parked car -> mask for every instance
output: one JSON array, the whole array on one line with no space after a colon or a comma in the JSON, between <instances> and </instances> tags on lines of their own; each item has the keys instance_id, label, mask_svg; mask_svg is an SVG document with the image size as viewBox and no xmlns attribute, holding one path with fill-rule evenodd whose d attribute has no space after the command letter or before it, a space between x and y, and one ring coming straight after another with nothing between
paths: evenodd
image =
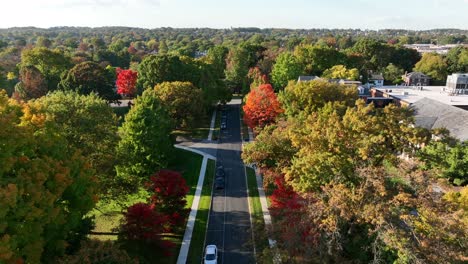
<instances>
[{"instance_id":1,"label":"parked car","mask_svg":"<svg viewBox=\"0 0 468 264\"><path fill-rule=\"evenodd\" d=\"M215 175L215 178L224 178L225 176L225 172L223 168L221 167L222 168L217 168Z\"/></svg>"},{"instance_id":2,"label":"parked car","mask_svg":"<svg viewBox=\"0 0 468 264\"><path fill-rule=\"evenodd\" d=\"M207 245L206 247L204 259L204 264L217 264L218 254L217 246L215 245Z\"/></svg>"},{"instance_id":3,"label":"parked car","mask_svg":"<svg viewBox=\"0 0 468 264\"><path fill-rule=\"evenodd\" d=\"M216 178L215 181L215 189L224 189L225 185L225 183L224 178Z\"/></svg>"}]
</instances>

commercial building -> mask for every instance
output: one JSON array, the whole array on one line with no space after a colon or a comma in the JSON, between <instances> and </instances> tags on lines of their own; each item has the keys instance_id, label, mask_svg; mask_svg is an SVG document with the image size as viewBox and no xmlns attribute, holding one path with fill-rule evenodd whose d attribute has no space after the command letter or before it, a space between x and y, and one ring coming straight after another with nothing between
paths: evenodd
<instances>
[{"instance_id":1,"label":"commercial building","mask_svg":"<svg viewBox=\"0 0 468 264\"><path fill-rule=\"evenodd\" d=\"M467 94L468 94L468 73L455 73L451 75L450 74L447 78L446 85L446 92L452 95Z\"/></svg>"}]
</instances>

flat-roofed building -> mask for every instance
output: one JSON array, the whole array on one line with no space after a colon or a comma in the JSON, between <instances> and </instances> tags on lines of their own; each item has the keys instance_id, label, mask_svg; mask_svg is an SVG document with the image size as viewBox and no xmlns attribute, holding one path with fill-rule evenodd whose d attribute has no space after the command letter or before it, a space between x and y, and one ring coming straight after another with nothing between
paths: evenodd
<instances>
[{"instance_id":1,"label":"flat-roofed building","mask_svg":"<svg viewBox=\"0 0 468 264\"><path fill-rule=\"evenodd\" d=\"M450 74L447 78L446 85L446 92L453 95L462 94L468 94L468 73L455 73L451 75Z\"/></svg>"}]
</instances>

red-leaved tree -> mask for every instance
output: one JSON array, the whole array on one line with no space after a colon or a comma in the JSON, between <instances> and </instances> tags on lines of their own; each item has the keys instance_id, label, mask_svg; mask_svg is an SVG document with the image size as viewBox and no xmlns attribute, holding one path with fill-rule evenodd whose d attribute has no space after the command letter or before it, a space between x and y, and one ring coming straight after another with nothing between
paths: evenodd
<instances>
[{"instance_id":1,"label":"red-leaved tree","mask_svg":"<svg viewBox=\"0 0 468 264\"><path fill-rule=\"evenodd\" d=\"M136 203L128 208L124 216L123 222L120 229L120 233L123 239L129 242L146 245L147 244L154 245L159 247L165 249L165 254L169 254L168 249L175 245L166 240L163 240L161 234L171 231L171 225L168 216L155 210L155 206L144 203Z\"/></svg>"},{"instance_id":2,"label":"red-leaved tree","mask_svg":"<svg viewBox=\"0 0 468 264\"><path fill-rule=\"evenodd\" d=\"M271 201L270 211L275 221L275 235L279 237L279 240L284 249L285 249L292 254L303 254L306 249L311 249L311 246L317 245L320 237L317 226L308 218L306 213L308 209L307 204L315 201L305 199L293 190L293 188L286 183L283 175L277 175L275 179L275 189L270 197Z\"/></svg>"},{"instance_id":3,"label":"red-leaved tree","mask_svg":"<svg viewBox=\"0 0 468 264\"><path fill-rule=\"evenodd\" d=\"M245 105L243 106L244 116L244 121L250 128L263 127L268 124L273 123L278 115L283 112L283 111L271 85L269 84L263 84L253 89L247 95L247 99Z\"/></svg>"},{"instance_id":4,"label":"red-leaved tree","mask_svg":"<svg viewBox=\"0 0 468 264\"><path fill-rule=\"evenodd\" d=\"M184 224L184 216L188 211L185 207L187 203L186 196L189 190L185 180L179 172L168 170L162 170L150 177L149 189L153 194L150 199L156 210L167 215L171 224L175 227L179 227Z\"/></svg>"},{"instance_id":5,"label":"red-leaved tree","mask_svg":"<svg viewBox=\"0 0 468 264\"><path fill-rule=\"evenodd\" d=\"M137 72L129 69L128 70L124 70L119 68L118 67L116 71L117 75L117 79L116 81L117 89L117 93L123 95L132 96L136 93Z\"/></svg>"}]
</instances>

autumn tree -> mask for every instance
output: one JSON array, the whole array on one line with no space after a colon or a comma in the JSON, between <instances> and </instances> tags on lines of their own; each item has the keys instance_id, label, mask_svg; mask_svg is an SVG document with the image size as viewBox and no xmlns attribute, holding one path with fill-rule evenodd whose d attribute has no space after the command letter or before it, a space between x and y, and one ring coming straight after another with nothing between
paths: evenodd
<instances>
[{"instance_id":1,"label":"autumn tree","mask_svg":"<svg viewBox=\"0 0 468 264\"><path fill-rule=\"evenodd\" d=\"M136 92L137 72L129 69L127 70L123 70L119 68L118 68L116 72L117 74L117 79L116 83L117 89L117 93L123 95L130 96L130 97L134 96Z\"/></svg>"},{"instance_id":2,"label":"autumn tree","mask_svg":"<svg viewBox=\"0 0 468 264\"><path fill-rule=\"evenodd\" d=\"M304 192L316 189L332 180L336 182L351 183L356 180L355 172L357 167L368 166L377 166L382 165L384 161L397 162L395 154L403 152L411 153L415 145L423 143L426 139L424 134L419 135L419 131L410 127L412 120L412 114L410 110L390 105L381 111L376 109L371 105L366 106L363 100L357 100L354 108L347 108L344 113L336 107L336 103L329 102L315 113L310 114L305 120L297 120L291 128L293 132L291 136L293 146L299 149L292 161L291 166L286 169L286 180L298 191Z\"/></svg>"},{"instance_id":3,"label":"autumn tree","mask_svg":"<svg viewBox=\"0 0 468 264\"><path fill-rule=\"evenodd\" d=\"M196 121L202 117L204 113L204 104L203 95L201 89L197 88L189 82L163 82L163 83L156 85L154 89L156 95L159 99L164 107L167 109L170 116L174 121L175 128L190 128L194 126Z\"/></svg>"},{"instance_id":4,"label":"autumn tree","mask_svg":"<svg viewBox=\"0 0 468 264\"><path fill-rule=\"evenodd\" d=\"M304 72L304 68L302 63L300 63L298 59L292 54L288 52L283 53L279 54L274 65L271 73L272 83L276 91L283 89L287 85L290 80L296 80Z\"/></svg>"},{"instance_id":5,"label":"autumn tree","mask_svg":"<svg viewBox=\"0 0 468 264\"><path fill-rule=\"evenodd\" d=\"M60 264L74 264L93 263L106 263L111 264L115 263L126 264L136 264L140 263L137 259L130 257L126 251L119 246L121 245L110 240L106 240L102 241L97 239L84 240L80 245L80 249L72 255L69 255L64 257L57 262Z\"/></svg>"},{"instance_id":6,"label":"autumn tree","mask_svg":"<svg viewBox=\"0 0 468 264\"><path fill-rule=\"evenodd\" d=\"M99 181L99 190L102 195L108 194L112 192L113 180L115 176L115 171L114 167L116 162L115 155L115 149L119 139L117 133L117 127L118 121L116 116L111 108L106 101L100 98L96 94L82 95L72 91L56 91L45 96L36 101L35 104L40 111L46 115L49 119L54 121L60 129L60 133L64 136L67 141L69 146L80 150L94 170L96 176Z\"/></svg>"},{"instance_id":7,"label":"autumn tree","mask_svg":"<svg viewBox=\"0 0 468 264\"><path fill-rule=\"evenodd\" d=\"M332 79L339 79L358 80L359 78L359 72L357 68L348 69L343 65L336 65L332 67L331 68L324 71L322 77Z\"/></svg>"},{"instance_id":8,"label":"autumn tree","mask_svg":"<svg viewBox=\"0 0 468 264\"><path fill-rule=\"evenodd\" d=\"M114 81L113 77L109 75L105 68L94 62L84 62L74 66L64 77L60 82L59 87L64 90L71 91L76 91L77 93L87 95L91 93L95 93L102 98L107 100L111 100L115 98L116 93L114 90Z\"/></svg>"},{"instance_id":9,"label":"autumn tree","mask_svg":"<svg viewBox=\"0 0 468 264\"><path fill-rule=\"evenodd\" d=\"M0 159L0 218L3 222L0 226L0 263L42 263L51 261L77 246L80 240L84 238L91 227L91 221L86 215L94 207L96 200L95 191L96 183L93 177L93 172L89 167L86 161L77 150L69 146L65 138L61 136L60 129L43 114L37 112L34 105L18 104L8 100L3 91L0 95L0 144L2 148Z\"/></svg>"},{"instance_id":10,"label":"autumn tree","mask_svg":"<svg viewBox=\"0 0 468 264\"><path fill-rule=\"evenodd\" d=\"M164 214L169 217L169 221L173 228L180 228L184 223L186 213L188 212L186 208L187 202L185 198L189 190L185 180L179 172L168 170L160 170L160 171L151 176L148 185L149 192L152 193L150 200L151 205L153 206L155 210Z\"/></svg>"},{"instance_id":11,"label":"autumn tree","mask_svg":"<svg viewBox=\"0 0 468 264\"><path fill-rule=\"evenodd\" d=\"M249 68L248 76L250 84L250 88L251 90L259 86L264 84L268 84L268 79L267 75L262 73L259 67Z\"/></svg>"},{"instance_id":12,"label":"autumn tree","mask_svg":"<svg viewBox=\"0 0 468 264\"><path fill-rule=\"evenodd\" d=\"M247 95L246 103L243 107L244 115L244 121L247 125L253 129L258 127L262 128L266 125L274 122L277 116L283 112L283 110L281 107L276 95L273 90L272 86L269 84L263 84L252 90Z\"/></svg>"},{"instance_id":13,"label":"autumn tree","mask_svg":"<svg viewBox=\"0 0 468 264\"><path fill-rule=\"evenodd\" d=\"M117 182L123 187L123 191L136 191L142 184L148 176L162 168L166 168L169 162L173 157L173 140L171 135L173 124L165 108L156 93L154 89L148 89L143 92L142 96L137 97L132 108L126 116L123 124L119 131L121 139L118 144L117 151L120 161L116 167L117 173Z\"/></svg>"},{"instance_id":14,"label":"autumn tree","mask_svg":"<svg viewBox=\"0 0 468 264\"><path fill-rule=\"evenodd\" d=\"M21 54L21 67L30 66L34 66L41 72L44 77L46 81L48 90L52 91L56 89L61 79L61 75L68 71L72 66L70 58L66 56L63 52L57 49L53 50L43 47L38 47L31 49L25 49Z\"/></svg>"},{"instance_id":15,"label":"autumn tree","mask_svg":"<svg viewBox=\"0 0 468 264\"><path fill-rule=\"evenodd\" d=\"M41 73L36 67L32 66L25 66L20 69L20 82L15 85L15 92L18 97L24 100L34 99L43 96L47 93L47 84L45 79Z\"/></svg>"},{"instance_id":16,"label":"autumn tree","mask_svg":"<svg viewBox=\"0 0 468 264\"><path fill-rule=\"evenodd\" d=\"M295 83L291 82L283 91L279 93L279 100L287 115L290 116L299 116L297 115L305 116L314 112L329 102L342 102L340 109L345 109L342 107L353 106L358 97L358 92L355 86L347 86L329 82L324 80L315 80L308 82L301 82Z\"/></svg>"},{"instance_id":17,"label":"autumn tree","mask_svg":"<svg viewBox=\"0 0 468 264\"><path fill-rule=\"evenodd\" d=\"M166 254L169 255L167 249L174 246L171 242L162 239L162 233L166 233L171 231L171 227L168 216L155 210L153 205L151 205L144 203L136 203L128 208L124 215L119 231L119 239L130 244L138 248L152 248L156 247L166 249Z\"/></svg>"},{"instance_id":18,"label":"autumn tree","mask_svg":"<svg viewBox=\"0 0 468 264\"><path fill-rule=\"evenodd\" d=\"M254 141L245 145L242 152L242 159L247 164L255 164L260 170L263 175L264 186L266 187L275 183L277 176L282 174L283 169L288 167L291 165L291 161L297 150L297 148L293 146L290 138L288 134L288 122L284 120L280 120L275 124L265 126L260 132L259 132Z\"/></svg>"},{"instance_id":19,"label":"autumn tree","mask_svg":"<svg viewBox=\"0 0 468 264\"><path fill-rule=\"evenodd\" d=\"M447 67L448 67L446 62L442 56L436 53L424 53L420 61L415 65L414 70L421 72L426 74L435 80L442 81L446 80L447 74Z\"/></svg>"}]
</instances>

